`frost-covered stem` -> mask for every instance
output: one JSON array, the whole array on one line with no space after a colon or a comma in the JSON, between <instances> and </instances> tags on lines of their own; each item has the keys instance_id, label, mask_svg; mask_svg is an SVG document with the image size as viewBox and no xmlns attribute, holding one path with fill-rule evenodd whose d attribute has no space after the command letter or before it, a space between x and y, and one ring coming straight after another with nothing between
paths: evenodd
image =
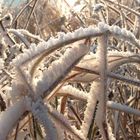
<instances>
[{"instance_id":1,"label":"frost-covered stem","mask_svg":"<svg viewBox=\"0 0 140 140\"><path fill-rule=\"evenodd\" d=\"M33 75L38 65L43 59L46 56L53 52L53 51L63 46L63 45L64 44L67 45L67 43L69 44L74 42L71 40L75 35L75 41L76 41L80 40L81 38L78 39L78 37L76 34L79 32L81 34L78 36L83 36L83 35L87 34L87 37L89 37L88 32L93 32L94 35L90 36L91 37L100 36L104 34L109 34L109 35L111 34L117 37L126 41L126 40L131 43L135 45L139 48L140 48L140 44L139 42L131 32L126 30L127 29L122 29L117 26L110 26L110 27L107 25L103 23L99 23L98 25L99 27L99 31L98 29L94 29L89 31L90 28L86 28L88 29L83 32L83 28L82 30L80 29L74 33L71 37L72 38L69 38L70 36L67 37L67 34L66 36L62 35L63 40L62 40L63 44L61 44L61 46L59 46L59 43L56 49L56 47L52 45L50 49L49 47L46 51L43 49L45 52L42 53L41 57L39 57L39 58L33 65L31 71L31 75ZM37 46L39 47L35 47L37 48L41 47L44 48L41 46ZM28 59L29 60L31 60L29 59L33 57L32 56ZM101 30L102 34L99 33ZM63 41L64 39L66 41L64 42ZM98 35L96 34L98 31ZM67 40L68 40L70 41L67 42ZM34 53L35 52L31 53L34 54ZM47 47L47 42L46 45ZM53 39L52 40L53 42ZM55 40L54 41L55 43Z\"/></svg>"},{"instance_id":2,"label":"frost-covered stem","mask_svg":"<svg viewBox=\"0 0 140 140\"><path fill-rule=\"evenodd\" d=\"M90 93L84 93L84 92L74 88L74 87L67 85L69 86L65 86L61 88L58 92L58 95L63 95L63 96L67 95L65 96L71 96L69 97L73 96L73 98L80 99L83 101L89 100L88 99L88 97L90 97L89 99L91 99ZM107 101L107 108L113 109L124 112L130 114L128 113L133 114L139 116L140 116L140 111L138 110L125 105L120 104L112 101ZM95 84L91 87L96 89L98 87L96 86L95 85ZM88 116L90 116L89 114ZM93 99L92 100L93 102ZM93 106L92 107L93 109ZM86 113L85 114L86 116Z\"/></svg>"},{"instance_id":3,"label":"frost-covered stem","mask_svg":"<svg viewBox=\"0 0 140 140\"><path fill-rule=\"evenodd\" d=\"M119 103L111 102L113 101L108 101L107 104L108 108L114 109L120 111L122 111L129 114L133 114L139 116L140 116L140 111L137 109L132 108L126 105L123 105Z\"/></svg>"},{"instance_id":4,"label":"frost-covered stem","mask_svg":"<svg viewBox=\"0 0 140 140\"><path fill-rule=\"evenodd\" d=\"M39 41L43 42L44 40L42 38L41 39L39 35L35 35L31 33L27 30L23 29L8 29L8 32L18 32L18 33L23 35L24 37L25 35Z\"/></svg>"},{"instance_id":5,"label":"frost-covered stem","mask_svg":"<svg viewBox=\"0 0 140 140\"><path fill-rule=\"evenodd\" d=\"M52 119L55 123L60 125L59 129L60 127L62 130L62 128L66 130L72 134L73 135L74 135L77 140L83 140L83 135L79 132L75 130L77 129L75 129L71 126L69 122L63 115L59 113L55 110L50 107L48 108L48 112Z\"/></svg>"},{"instance_id":6,"label":"frost-covered stem","mask_svg":"<svg viewBox=\"0 0 140 140\"><path fill-rule=\"evenodd\" d=\"M59 90L57 93L58 97L59 95L62 96L70 96L68 97L76 99L86 101L88 97L88 94L86 92L82 91L81 91L78 89L72 86L68 85L66 86L64 86L60 89Z\"/></svg>"},{"instance_id":7,"label":"frost-covered stem","mask_svg":"<svg viewBox=\"0 0 140 140\"><path fill-rule=\"evenodd\" d=\"M20 119L22 115L23 115L26 110L26 106L25 101L27 101L23 99L19 101L12 106L8 108L7 109L6 111L1 113L0 116L0 140L6 140L8 135L11 131L13 128L17 123Z\"/></svg>"},{"instance_id":8,"label":"frost-covered stem","mask_svg":"<svg viewBox=\"0 0 140 140\"><path fill-rule=\"evenodd\" d=\"M29 48L30 44L28 40L19 32L15 29L9 29L8 32L11 33L12 33L16 36L24 43L27 48Z\"/></svg>"},{"instance_id":9,"label":"frost-covered stem","mask_svg":"<svg viewBox=\"0 0 140 140\"><path fill-rule=\"evenodd\" d=\"M49 88L45 90L41 96L44 98L45 97L60 83L58 82L61 82L64 77L69 73L74 66L75 65L79 62L81 58L80 58L74 62L69 68L64 71L64 73L59 76L55 81L50 84L51 85L47 87Z\"/></svg>"},{"instance_id":10,"label":"frost-covered stem","mask_svg":"<svg viewBox=\"0 0 140 140\"><path fill-rule=\"evenodd\" d=\"M140 80L137 80L123 76L122 76L118 74L116 74L112 72L111 72L107 74L110 76L109 77L122 81L123 81L132 85L137 86L139 87L140 85Z\"/></svg>"},{"instance_id":11,"label":"frost-covered stem","mask_svg":"<svg viewBox=\"0 0 140 140\"><path fill-rule=\"evenodd\" d=\"M83 44L82 44L74 47L69 50L67 50L61 58L53 63L52 64L48 69L49 70L44 71L43 74L42 78L38 83L37 87L36 88L36 93L38 93L37 97L38 96L40 96L44 97L48 95L58 84L71 70L81 59L88 51L89 49L89 47Z\"/></svg>"},{"instance_id":12,"label":"frost-covered stem","mask_svg":"<svg viewBox=\"0 0 140 140\"><path fill-rule=\"evenodd\" d=\"M86 109L84 113L84 119L82 123L81 130L85 138L88 138L90 127L93 122L95 118L94 119L95 115L94 117L95 114L97 102L97 98L98 94L99 94L97 88L98 90L99 84L100 83L93 82L91 86L90 92L88 93L87 100L87 105Z\"/></svg>"},{"instance_id":13,"label":"frost-covered stem","mask_svg":"<svg viewBox=\"0 0 140 140\"><path fill-rule=\"evenodd\" d=\"M84 92L74 88L70 86L64 86L66 87L61 87L63 88L58 91L58 95L63 95L64 97L66 93L66 96L69 96L75 99L75 98L77 99L81 99L83 101L87 101L90 93L84 93ZM107 101L107 108L108 108L124 112L130 114L128 113L135 115L140 116L140 111L131 107L130 107L126 105L122 105L122 104L111 101ZM78 94L77 96L73 94L75 94L75 91L77 95ZM95 84L94 86L91 86L95 88ZM68 89L68 90L66 89L67 87ZM88 116L90 116L89 114ZM92 107L93 109L93 106Z\"/></svg>"},{"instance_id":14,"label":"frost-covered stem","mask_svg":"<svg viewBox=\"0 0 140 140\"><path fill-rule=\"evenodd\" d=\"M47 108L44 107L42 103L40 103L39 99L37 102L33 103L31 110L34 116L44 128L46 136L46 138L44 139L49 140L57 140L57 133L55 128L52 122L49 118L48 116L48 112Z\"/></svg>"},{"instance_id":15,"label":"frost-covered stem","mask_svg":"<svg viewBox=\"0 0 140 140\"><path fill-rule=\"evenodd\" d=\"M139 87L140 85L140 80L137 80L123 76L122 76L118 74L116 74L112 72L108 72L107 75L108 77L122 81L128 83L132 85L137 86ZM88 73L95 74L99 75L99 72L96 70L92 70L84 68L76 67L76 69L79 69L83 71Z\"/></svg>"},{"instance_id":16,"label":"frost-covered stem","mask_svg":"<svg viewBox=\"0 0 140 140\"><path fill-rule=\"evenodd\" d=\"M106 100L107 84L107 41L108 37L106 35L102 35L104 36L99 37L98 41L99 43L99 48L98 53L99 57L98 59L99 63L99 67L100 83L100 89L101 87L100 91L103 96L101 97L103 97L103 101L104 103L103 107L106 107ZM105 115L106 113L105 114L106 110L106 108L104 111Z\"/></svg>"},{"instance_id":17,"label":"frost-covered stem","mask_svg":"<svg viewBox=\"0 0 140 140\"><path fill-rule=\"evenodd\" d=\"M107 121L106 123L106 104L107 100L106 102L107 92L107 49L108 41L107 43L108 39L108 34L106 34L98 38L98 44L99 44L97 52L98 53L99 69L100 81L98 91L99 89L99 107L97 111L97 116L96 118L98 127L99 127L104 140L108 140L109 138L108 139L108 134L105 129Z\"/></svg>"},{"instance_id":18,"label":"frost-covered stem","mask_svg":"<svg viewBox=\"0 0 140 140\"><path fill-rule=\"evenodd\" d=\"M58 95L66 96L70 96L71 98L71 96L75 99L79 99L83 101L87 101L89 96L90 98L88 99L91 99L90 93L86 93L75 88L69 85L63 87L58 91ZM107 108L108 108L124 112L130 114L128 113L133 114L139 116L140 116L140 111L137 109L135 109L126 105L122 105L122 104L111 101L107 101ZM94 91L92 90L97 88L98 87L94 84L96 83L92 84L92 88L90 89L93 89L89 92ZM95 97L94 101L96 99ZM93 101L93 100L94 99L90 100ZM89 114L88 116L90 116ZM95 91L94 92L95 94ZM93 109L93 106L92 107ZM86 113L85 114L86 116Z\"/></svg>"},{"instance_id":19,"label":"frost-covered stem","mask_svg":"<svg viewBox=\"0 0 140 140\"><path fill-rule=\"evenodd\" d=\"M26 86L28 90L28 94L27 92L28 97L32 97L33 100L34 98L34 92L32 88L28 82L27 79L24 74L22 70L21 69L21 68L16 67L17 72L20 76L20 77Z\"/></svg>"},{"instance_id":20,"label":"frost-covered stem","mask_svg":"<svg viewBox=\"0 0 140 140\"><path fill-rule=\"evenodd\" d=\"M116 140L116 139L112 131L112 128L109 122L107 124L107 130L109 135L109 139L112 140Z\"/></svg>"},{"instance_id":21,"label":"frost-covered stem","mask_svg":"<svg viewBox=\"0 0 140 140\"><path fill-rule=\"evenodd\" d=\"M40 56L42 57L39 62L46 56L56 50L64 46L72 43L83 39L86 38L95 37L100 36L104 34L107 34L115 36L120 39L127 41L132 44L136 46L138 48L140 48L140 44L138 40L135 38L134 34L129 31L128 31L125 29L121 29L120 27L116 26L110 26L104 23L99 23L98 26L98 28L92 27L85 28L81 28L77 30L72 33L65 34L61 33L58 37L57 39L51 38L50 39L48 42L43 42L38 44L38 46L35 45L30 47L30 49L24 51L26 52L23 54L18 55L13 61L14 64L19 66L22 65L23 65L37 57ZM20 58L20 62L19 60Z\"/></svg>"},{"instance_id":22,"label":"frost-covered stem","mask_svg":"<svg viewBox=\"0 0 140 140\"><path fill-rule=\"evenodd\" d=\"M0 20L0 31L3 37L4 37L4 41L11 47L16 44L15 43L14 41L7 32L2 22L2 20Z\"/></svg>"}]
</instances>

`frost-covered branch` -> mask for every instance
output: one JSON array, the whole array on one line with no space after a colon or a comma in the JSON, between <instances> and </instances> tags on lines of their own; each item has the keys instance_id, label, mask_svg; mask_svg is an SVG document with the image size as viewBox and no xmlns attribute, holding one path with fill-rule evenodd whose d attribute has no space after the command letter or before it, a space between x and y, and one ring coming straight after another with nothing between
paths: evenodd
<instances>
[{"instance_id":1,"label":"frost-covered branch","mask_svg":"<svg viewBox=\"0 0 140 140\"><path fill-rule=\"evenodd\" d=\"M86 94L89 94L83 91L77 90L79 89L72 87L74 86L67 85L65 86L64 86L60 89L59 90L57 93L58 97L59 95L62 96L68 96L68 97L80 100L85 100L86 101L87 100L87 96L89 96Z\"/></svg>"},{"instance_id":2,"label":"frost-covered branch","mask_svg":"<svg viewBox=\"0 0 140 140\"><path fill-rule=\"evenodd\" d=\"M122 104L110 101L108 101L107 104L108 108L120 111L122 111L129 114L133 114L137 116L140 116L140 110L132 108L126 105L122 105Z\"/></svg>"},{"instance_id":3,"label":"frost-covered branch","mask_svg":"<svg viewBox=\"0 0 140 140\"><path fill-rule=\"evenodd\" d=\"M85 45L81 44L67 50L63 56L58 60L54 61L48 69L44 71L41 77L43 77L37 83L36 90L35 90L37 94L42 96L44 97L48 95L57 84L58 86L58 82L60 82L64 77L79 61L88 51L90 49Z\"/></svg>"},{"instance_id":4,"label":"frost-covered branch","mask_svg":"<svg viewBox=\"0 0 140 140\"><path fill-rule=\"evenodd\" d=\"M77 130L73 127L72 127L67 119L61 114L60 114L55 110L53 110L50 106L49 109L49 113L52 118L53 121L57 124L58 124L59 128L58 129L62 128L70 132L71 134L75 136L75 138L77 138L79 140L84 140L84 138L82 132Z\"/></svg>"},{"instance_id":5,"label":"frost-covered branch","mask_svg":"<svg viewBox=\"0 0 140 140\"><path fill-rule=\"evenodd\" d=\"M37 102L33 103L32 102L31 111L32 112L34 116L38 121L44 128L46 136L46 138L44 139L49 140L57 140L57 133L55 128L54 125L50 119L48 115L48 111L47 110L49 109L45 108L45 106L38 100Z\"/></svg>"},{"instance_id":6,"label":"frost-covered branch","mask_svg":"<svg viewBox=\"0 0 140 140\"><path fill-rule=\"evenodd\" d=\"M29 49L24 52L24 54L21 54L16 57L16 59L14 59L13 64L20 66L21 65L38 56L43 53L45 55L52 52L57 49L66 45L73 43L73 42L81 40L85 38L94 37L100 36L107 33L117 37L121 39L129 42L133 44L137 47L140 48L140 44L138 40L135 38L134 34L129 31L128 31L125 29L121 29L120 27L116 26L110 26L108 25L103 23L99 23L98 26L99 27L95 27L81 28L79 29L74 32L65 34L63 33L59 34L58 38L50 38L48 42L44 42L40 43L36 46L37 45L31 45Z\"/></svg>"},{"instance_id":7,"label":"frost-covered branch","mask_svg":"<svg viewBox=\"0 0 140 140\"><path fill-rule=\"evenodd\" d=\"M12 130L15 125L20 121L21 117L24 113L26 110L26 101L27 100L23 99L19 101L12 106L8 108L3 112L1 112L0 117L0 140L6 140L8 135Z\"/></svg>"}]
</instances>

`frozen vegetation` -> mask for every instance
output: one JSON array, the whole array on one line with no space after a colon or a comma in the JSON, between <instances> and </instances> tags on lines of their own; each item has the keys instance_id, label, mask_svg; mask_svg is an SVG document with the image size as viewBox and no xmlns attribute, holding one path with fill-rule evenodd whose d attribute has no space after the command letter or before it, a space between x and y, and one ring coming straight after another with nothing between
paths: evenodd
<instances>
[{"instance_id":1,"label":"frozen vegetation","mask_svg":"<svg viewBox=\"0 0 140 140\"><path fill-rule=\"evenodd\" d=\"M24 3L17 4L15 8L16 1L13 0L7 5L5 1L0 1L0 140L140 140L140 57L139 53L140 45L140 0L48 0L29 0Z\"/></svg>"}]
</instances>

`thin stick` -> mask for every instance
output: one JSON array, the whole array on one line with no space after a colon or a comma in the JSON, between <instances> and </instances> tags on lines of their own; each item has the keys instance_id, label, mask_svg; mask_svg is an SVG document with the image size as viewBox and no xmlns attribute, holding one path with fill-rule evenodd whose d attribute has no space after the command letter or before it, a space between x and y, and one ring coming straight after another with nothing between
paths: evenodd
<instances>
[{"instance_id":1,"label":"thin stick","mask_svg":"<svg viewBox=\"0 0 140 140\"><path fill-rule=\"evenodd\" d=\"M138 80L136 80L122 76L118 74L112 73L114 72L111 72L107 73L107 75L108 77L116 79L133 85L136 86L138 86L139 88L140 84L140 81ZM95 70L91 70L84 68L83 68L76 66L74 69L77 71L81 71L93 74L95 74L99 75L99 72Z\"/></svg>"},{"instance_id":2,"label":"thin stick","mask_svg":"<svg viewBox=\"0 0 140 140\"><path fill-rule=\"evenodd\" d=\"M12 23L12 27L14 25L20 16L24 11L24 10L34 1L32 0L24 6L19 13L14 19Z\"/></svg>"},{"instance_id":3,"label":"thin stick","mask_svg":"<svg viewBox=\"0 0 140 140\"><path fill-rule=\"evenodd\" d=\"M17 140L17 136L19 127L19 121L16 128L15 136L14 140Z\"/></svg>"},{"instance_id":4,"label":"thin stick","mask_svg":"<svg viewBox=\"0 0 140 140\"><path fill-rule=\"evenodd\" d=\"M34 11L36 5L38 0L35 0L34 4L33 5L32 9L28 17L27 18L27 22L25 24L24 29L27 29L30 19L31 16Z\"/></svg>"}]
</instances>

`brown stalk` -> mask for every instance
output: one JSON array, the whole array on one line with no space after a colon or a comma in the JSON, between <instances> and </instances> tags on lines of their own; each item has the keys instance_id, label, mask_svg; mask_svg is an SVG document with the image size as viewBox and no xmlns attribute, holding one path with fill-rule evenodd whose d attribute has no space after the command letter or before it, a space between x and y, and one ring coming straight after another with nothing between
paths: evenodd
<instances>
[{"instance_id":1,"label":"brown stalk","mask_svg":"<svg viewBox=\"0 0 140 140\"><path fill-rule=\"evenodd\" d=\"M33 1L34 0L32 0L24 6L20 11L16 17L14 19L12 23L12 26L16 23L18 19L24 11Z\"/></svg>"},{"instance_id":2,"label":"brown stalk","mask_svg":"<svg viewBox=\"0 0 140 140\"><path fill-rule=\"evenodd\" d=\"M17 140L17 137L19 129L19 121L16 127L16 130L14 140Z\"/></svg>"},{"instance_id":3,"label":"brown stalk","mask_svg":"<svg viewBox=\"0 0 140 140\"><path fill-rule=\"evenodd\" d=\"M27 21L24 26L24 29L27 29L30 19L31 16L34 11L36 5L38 0L35 0L35 1L32 8L30 13L27 18Z\"/></svg>"},{"instance_id":4,"label":"brown stalk","mask_svg":"<svg viewBox=\"0 0 140 140\"><path fill-rule=\"evenodd\" d=\"M106 75L108 75L108 77L122 81L133 85L136 86L140 87L138 86L140 86L140 81L138 80L136 80L122 76L119 75L112 72L110 72ZM99 75L99 72L94 70L90 70L85 68L77 67L76 65L75 69L76 71L80 71L78 70L85 72L93 74L95 74Z\"/></svg>"},{"instance_id":5,"label":"brown stalk","mask_svg":"<svg viewBox=\"0 0 140 140\"><path fill-rule=\"evenodd\" d=\"M79 74L79 72L77 73L72 75L67 77L68 78L65 78L61 84L60 84L48 95L47 100L48 101L49 101L54 97L56 96L60 88L70 79L74 77Z\"/></svg>"},{"instance_id":6,"label":"brown stalk","mask_svg":"<svg viewBox=\"0 0 140 140\"><path fill-rule=\"evenodd\" d=\"M67 100L67 96L63 96L65 97L62 97L61 104L61 108L60 113L64 114L66 105Z\"/></svg>"}]
</instances>

